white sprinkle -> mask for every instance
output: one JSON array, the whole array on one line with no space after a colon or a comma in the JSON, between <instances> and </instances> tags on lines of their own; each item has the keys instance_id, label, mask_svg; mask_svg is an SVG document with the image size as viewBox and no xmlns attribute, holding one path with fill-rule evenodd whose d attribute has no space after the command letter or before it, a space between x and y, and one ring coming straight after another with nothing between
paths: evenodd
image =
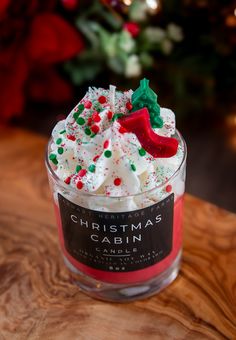
<instances>
[{"instance_id":1,"label":"white sprinkle","mask_svg":"<svg viewBox=\"0 0 236 340\"><path fill-rule=\"evenodd\" d=\"M115 96L116 86L110 85L109 88L110 92L109 96L109 100L111 108L111 109L114 113L115 107Z\"/></svg>"}]
</instances>

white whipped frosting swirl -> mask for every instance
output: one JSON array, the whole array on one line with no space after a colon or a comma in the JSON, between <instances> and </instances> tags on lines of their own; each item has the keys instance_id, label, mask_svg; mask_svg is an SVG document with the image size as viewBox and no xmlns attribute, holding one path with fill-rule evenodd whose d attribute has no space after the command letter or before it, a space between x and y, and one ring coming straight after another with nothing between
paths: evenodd
<instances>
[{"instance_id":1,"label":"white whipped frosting swirl","mask_svg":"<svg viewBox=\"0 0 236 340\"><path fill-rule=\"evenodd\" d=\"M179 145L176 155L170 158L154 158L144 150L135 134L131 133L124 133L118 121L113 118L116 113L128 115L127 103L131 103L132 90L121 92L115 91L115 87L111 86L109 90L90 88L83 99L79 103L70 113L66 119L57 123L53 130L50 157L54 170L58 177L76 190L111 196L125 196L144 192L161 184L171 177L181 164L183 157L183 147ZM160 114L163 120L163 127L153 130L160 135L169 137L175 134L175 114L169 109L161 108Z\"/></svg>"}]
</instances>

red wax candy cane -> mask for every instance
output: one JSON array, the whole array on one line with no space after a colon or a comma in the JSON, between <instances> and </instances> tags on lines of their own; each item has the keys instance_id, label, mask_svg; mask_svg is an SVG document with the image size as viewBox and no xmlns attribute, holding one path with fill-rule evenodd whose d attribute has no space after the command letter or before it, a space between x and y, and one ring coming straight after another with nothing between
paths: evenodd
<instances>
[{"instance_id":1,"label":"red wax candy cane","mask_svg":"<svg viewBox=\"0 0 236 340\"><path fill-rule=\"evenodd\" d=\"M154 132L151 126L149 113L146 107L145 107L119 119L118 121L123 128L127 129L127 132L131 132L135 134L143 148L150 154L155 158L166 158L174 156L176 154L178 146L178 142L175 138L165 137L159 135Z\"/></svg>"}]
</instances>

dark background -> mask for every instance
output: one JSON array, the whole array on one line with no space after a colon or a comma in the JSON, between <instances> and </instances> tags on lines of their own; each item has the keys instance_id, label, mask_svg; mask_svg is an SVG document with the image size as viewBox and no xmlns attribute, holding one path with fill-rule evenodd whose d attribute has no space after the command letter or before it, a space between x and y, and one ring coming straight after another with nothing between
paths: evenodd
<instances>
[{"instance_id":1,"label":"dark background","mask_svg":"<svg viewBox=\"0 0 236 340\"><path fill-rule=\"evenodd\" d=\"M86 92L88 86L101 86L108 87L110 83L118 85L121 89L138 87L139 79L145 76L150 79L151 86L158 92L160 106L171 108L176 114L177 126L186 140L188 148L187 191L227 209L236 212L235 190L236 186L236 25L236 3L232 1L177 1L171 0L157 1L158 7L147 15L145 21L140 22L130 18L130 5L125 1L78 1L74 0L48 1L46 5L36 1L24 1L14 2L10 0L0 6L0 78L1 82L0 103L1 109L0 124L27 128L48 137L56 121L68 114ZM130 78L115 68L128 56L118 51L118 58L114 59L115 67L109 65L112 58L106 54L100 35L96 36L99 46L95 48L96 43L89 40L86 30L93 22L113 34L121 31L126 23L131 21L136 23L141 33L132 37L136 44L135 54L140 56L145 49L147 55L152 57L152 64L142 66L141 73ZM180 26L183 36L181 41L173 42L173 48L170 53L164 53L160 45L148 46L142 36L142 32L148 27L159 27L165 30L170 22ZM143 1L127 1L133 4Z\"/></svg>"}]
</instances>

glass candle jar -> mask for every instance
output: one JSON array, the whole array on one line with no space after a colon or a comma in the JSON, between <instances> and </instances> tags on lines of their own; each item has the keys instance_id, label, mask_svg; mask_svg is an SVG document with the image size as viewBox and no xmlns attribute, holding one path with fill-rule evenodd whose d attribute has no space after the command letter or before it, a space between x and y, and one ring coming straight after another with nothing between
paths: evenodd
<instances>
[{"instance_id":1,"label":"glass candle jar","mask_svg":"<svg viewBox=\"0 0 236 340\"><path fill-rule=\"evenodd\" d=\"M177 138L184 151L183 159L179 167L171 177L153 189L135 195L116 197L81 192L72 188L58 178L52 166L47 159L50 151L51 139L46 154L46 163L51 191L52 191L61 249L64 261L70 272L74 282L86 293L93 297L104 300L124 302L142 298L155 294L171 283L178 275L180 265L182 249L182 223L183 201L185 186L186 159L187 151L185 143L178 130L174 137Z\"/></svg>"}]
</instances>

